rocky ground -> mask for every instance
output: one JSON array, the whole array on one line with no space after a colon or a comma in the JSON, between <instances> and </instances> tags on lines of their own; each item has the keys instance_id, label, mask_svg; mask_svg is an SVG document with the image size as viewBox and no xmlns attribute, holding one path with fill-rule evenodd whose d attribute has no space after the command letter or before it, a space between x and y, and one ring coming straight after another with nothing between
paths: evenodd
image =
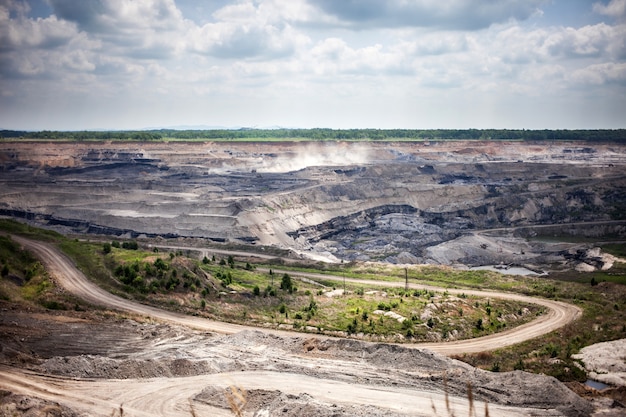
<instances>
[{"instance_id":1,"label":"rocky ground","mask_svg":"<svg viewBox=\"0 0 626 417\"><path fill-rule=\"evenodd\" d=\"M369 260L396 263L424 263L477 265L494 264L547 265L554 268L573 268L587 262L577 254L582 245L555 244L535 237L568 236L597 238L626 236L623 210L626 205L626 148L620 145L575 143L451 142L405 143L223 143L112 143L0 143L0 214L25 218L38 224L69 232L132 236L198 237L211 241L273 246L327 261Z\"/></svg>"},{"instance_id":2,"label":"rocky ground","mask_svg":"<svg viewBox=\"0 0 626 417\"><path fill-rule=\"evenodd\" d=\"M0 327L2 336L1 364L29 370L37 375L54 375L54 385L68 392L55 402L36 396L23 397L6 390L0 400L2 415L27 415L26 410L58 410L56 415L80 415L87 405L69 395L82 389L103 389L111 381L127 381L134 386L145 384L167 385L168 381L189 382L193 389L188 392L188 400L194 410L212 415L232 415L228 400L233 389L245 389L244 415L266 416L432 415L434 406L440 415L448 415L443 399L448 398L457 414L468 407L467 390L471 386L472 400L479 415L483 414L486 402L490 415L528 415L585 416L592 412L593 406L553 378L518 371L511 373L493 373L476 369L466 364L431 352L384 344L374 344L351 340L276 336L253 331L221 336L156 322L98 313L30 314L3 303ZM133 415L150 401L165 401L145 392L142 400L131 405L120 395L103 396L109 415L117 409L116 398L127 415ZM402 402L394 406L357 398L371 391L381 392L390 398L406 391L416 406L409 408ZM324 392L329 389L354 390L354 396L346 391L344 401Z\"/></svg>"}]
</instances>

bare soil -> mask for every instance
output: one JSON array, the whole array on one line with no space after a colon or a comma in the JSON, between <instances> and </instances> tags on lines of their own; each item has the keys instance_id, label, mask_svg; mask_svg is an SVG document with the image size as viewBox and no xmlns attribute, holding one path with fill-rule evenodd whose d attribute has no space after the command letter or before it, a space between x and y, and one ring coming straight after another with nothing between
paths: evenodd
<instances>
[{"instance_id":1,"label":"bare soil","mask_svg":"<svg viewBox=\"0 0 626 417\"><path fill-rule=\"evenodd\" d=\"M1 401L5 410L16 410L25 393L35 407L56 407L81 413L89 410L90 415L109 415L121 405L125 415L138 415L153 402L166 403L162 389L173 382L186 385L186 397L168 390L168 399L182 405L177 415L189 415L184 406L187 401L197 410L218 409L223 416L230 413L225 389L231 386L245 390L246 415L273 415L302 416L331 415L431 415L431 402L444 413L446 392L457 411L468 407L467 388L471 383L473 399L480 411L487 402L491 415L530 415L537 412L571 416L587 415L591 409L588 403L552 378L518 372L500 374L477 370L465 364L428 351L384 344L374 344L351 340L276 336L251 330L224 336L151 321L141 322L125 317L107 317L101 313L32 314L3 303L3 313L0 324L3 337L0 371L3 375L2 388L15 395L5 395ZM85 390L92 390L102 402L96 407L80 397ZM139 390L142 385L148 392L129 403L128 389ZM399 404L390 404L388 398L400 397ZM64 394L50 395L51 388Z\"/></svg>"}]
</instances>

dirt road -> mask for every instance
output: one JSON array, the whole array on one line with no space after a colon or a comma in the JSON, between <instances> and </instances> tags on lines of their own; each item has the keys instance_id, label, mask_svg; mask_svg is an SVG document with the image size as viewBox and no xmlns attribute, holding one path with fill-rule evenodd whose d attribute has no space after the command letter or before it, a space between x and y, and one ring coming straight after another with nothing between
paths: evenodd
<instances>
[{"instance_id":1,"label":"dirt road","mask_svg":"<svg viewBox=\"0 0 626 417\"><path fill-rule=\"evenodd\" d=\"M231 410L222 409L191 400L207 385L223 389L232 386L245 386L247 391L260 390L280 390L289 395L296 396L304 392L323 403L361 406L365 404L374 404L378 407L398 414L416 416L433 416L433 407L446 415L446 399L444 393L423 392L412 389L396 387L383 387L294 374L265 371L232 373L222 373L189 377L118 380L62 380L58 378L30 373L18 372L13 368L0 368L0 385L37 397L70 405L73 409L83 410L91 415L110 415L122 406L124 415L143 417L159 415L189 417L192 405L197 416L232 416ZM489 416L523 416L536 415L537 409L513 407L489 403ZM451 415L465 415L469 409L468 398L448 396ZM475 407L481 416L485 405L478 402ZM260 409L255 415L264 415Z\"/></svg>"},{"instance_id":2,"label":"dirt road","mask_svg":"<svg viewBox=\"0 0 626 417\"><path fill-rule=\"evenodd\" d=\"M46 267L59 285L78 297L93 304L150 317L203 330L227 334L231 334L247 329L255 329L276 334L290 334L282 331L255 328L179 314L144 305L110 294L89 281L74 265L72 261L50 244L13 236L15 240L39 256ZM561 302L509 293L468 290L445 289L449 293L458 294L462 293L489 298L498 298L538 304L546 308L547 312L531 322L506 331L479 338L449 342L423 343L406 345L418 348L425 348L448 355L486 351L512 345L543 335L559 328L577 319L583 313L578 307ZM326 275L297 273L296 275L313 278L334 279ZM373 281L346 278L346 282L373 285ZM411 284L411 288L417 288L440 291L444 289L430 286ZM405 287L403 282L380 282L380 285ZM342 280L342 277L333 277L337 280Z\"/></svg>"},{"instance_id":3,"label":"dirt road","mask_svg":"<svg viewBox=\"0 0 626 417\"><path fill-rule=\"evenodd\" d=\"M223 402L224 388L234 386L245 388L251 402L244 416L284 415L288 417L325 415L394 416L466 415L471 404L463 390L467 379L479 377L474 386L489 399L489 416L584 415L561 411L562 405L581 400L568 398L575 395L552 379L536 375L518 373L511 376L487 373L429 352L409 349L410 356L396 357L402 364L387 363L386 348L380 347L366 360L361 350L354 357L335 355L322 346L325 336L305 335L320 343L320 348L307 355L300 338L294 351L289 348L290 338L271 339L270 333L283 336L292 333L256 328L256 335L242 333L222 337L233 339L214 345L192 342L193 348L217 365L214 372L191 376L117 379L61 377L0 365L0 389L58 403L88 415L105 416L117 415L140 416L233 416L227 406L203 400L205 389L218 390L218 396ZM248 327L177 314L139 304L108 293L86 279L67 257L50 244L14 236L13 239L37 255L60 286L88 302L198 329L228 334L237 333ZM409 347L430 349L450 354L460 352L492 349L500 344L508 344L544 333L575 319L581 311L566 304L516 295L464 290L467 294L515 299L539 303L550 311L533 322L501 334L457 343L417 344ZM268 395L283 395L289 402L278 407L263 401ZM450 394L446 395L441 387L442 371L450 375ZM530 393L560 399L548 404L545 398L528 400ZM483 415L484 403L474 400L475 415ZM165 346L160 346L170 360L172 351ZM219 369L226 363L232 364L232 369ZM335 347L345 353L345 345ZM145 363L159 360L158 355ZM373 365L373 360L380 361L381 365Z\"/></svg>"}]
</instances>

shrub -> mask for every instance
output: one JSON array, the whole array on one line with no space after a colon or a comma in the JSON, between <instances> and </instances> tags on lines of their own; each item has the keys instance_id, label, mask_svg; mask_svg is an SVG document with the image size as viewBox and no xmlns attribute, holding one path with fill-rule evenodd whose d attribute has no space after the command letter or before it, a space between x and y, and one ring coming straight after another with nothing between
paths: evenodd
<instances>
[{"instance_id":1,"label":"shrub","mask_svg":"<svg viewBox=\"0 0 626 417\"><path fill-rule=\"evenodd\" d=\"M290 276L286 273L285 273L282 278L280 288L283 290L289 291L290 293L293 292L293 283Z\"/></svg>"},{"instance_id":2,"label":"shrub","mask_svg":"<svg viewBox=\"0 0 626 417\"><path fill-rule=\"evenodd\" d=\"M476 323L476 329L479 330L479 331L484 329L483 322L482 318L479 318Z\"/></svg>"},{"instance_id":3,"label":"shrub","mask_svg":"<svg viewBox=\"0 0 626 417\"><path fill-rule=\"evenodd\" d=\"M123 249L132 250L137 250L138 248L138 243L135 241L127 241L129 242L124 242L122 243L122 247Z\"/></svg>"}]
</instances>

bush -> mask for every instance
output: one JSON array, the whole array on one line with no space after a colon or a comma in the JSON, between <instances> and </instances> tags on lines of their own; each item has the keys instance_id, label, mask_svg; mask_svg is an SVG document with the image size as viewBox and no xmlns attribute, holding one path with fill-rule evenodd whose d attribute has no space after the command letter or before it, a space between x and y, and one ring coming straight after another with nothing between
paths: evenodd
<instances>
[{"instance_id":1,"label":"bush","mask_svg":"<svg viewBox=\"0 0 626 417\"><path fill-rule=\"evenodd\" d=\"M290 276L286 273L285 273L282 278L280 288L291 293L293 292L293 283Z\"/></svg>"},{"instance_id":2,"label":"bush","mask_svg":"<svg viewBox=\"0 0 626 417\"><path fill-rule=\"evenodd\" d=\"M65 310L67 309L65 305L56 301L46 301L48 300L40 302L42 303L40 304L47 309L52 310Z\"/></svg>"},{"instance_id":3,"label":"bush","mask_svg":"<svg viewBox=\"0 0 626 417\"><path fill-rule=\"evenodd\" d=\"M476 329L480 331L484 329L484 327L482 318L479 318L476 323Z\"/></svg>"},{"instance_id":4,"label":"bush","mask_svg":"<svg viewBox=\"0 0 626 417\"><path fill-rule=\"evenodd\" d=\"M135 241L131 241L127 242L123 242L122 244L122 248L124 249L131 250L137 250L138 248L138 243Z\"/></svg>"}]
</instances>

